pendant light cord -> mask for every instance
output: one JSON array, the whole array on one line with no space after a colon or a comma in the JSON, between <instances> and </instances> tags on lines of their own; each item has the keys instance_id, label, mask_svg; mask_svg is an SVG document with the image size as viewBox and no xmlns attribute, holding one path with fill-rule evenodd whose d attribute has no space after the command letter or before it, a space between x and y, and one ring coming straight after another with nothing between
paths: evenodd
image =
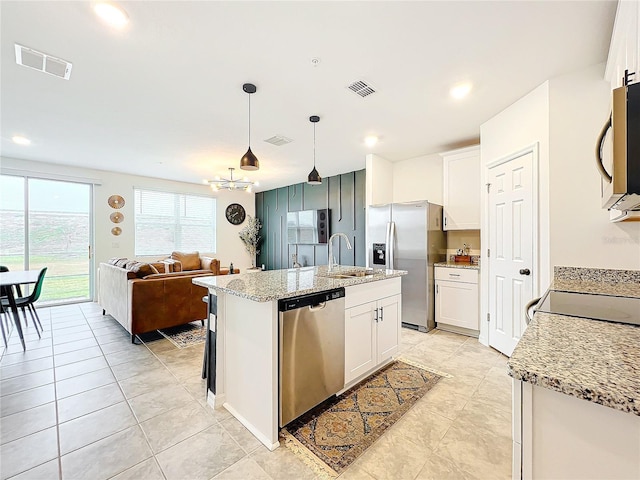
<instances>
[{"instance_id":1,"label":"pendant light cord","mask_svg":"<svg viewBox=\"0 0 640 480\"><path fill-rule=\"evenodd\" d=\"M316 124L314 121L314 126L313 131L314 135L313 146L313 158L314 162L313 165L315 170L316 151Z\"/></svg>"},{"instance_id":2,"label":"pendant light cord","mask_svg":"<svg viewBox=\"0 0 640 480\"><path fill-rule=\"evenodd\" d=\"M249 120L248 121L249 126L248 131L248 144L250 149L251 128L251 102L250 97L251 99L251 94L248 94L248 101L249 99L248 106L248 116Z\"/></svg>"}]
</instances>

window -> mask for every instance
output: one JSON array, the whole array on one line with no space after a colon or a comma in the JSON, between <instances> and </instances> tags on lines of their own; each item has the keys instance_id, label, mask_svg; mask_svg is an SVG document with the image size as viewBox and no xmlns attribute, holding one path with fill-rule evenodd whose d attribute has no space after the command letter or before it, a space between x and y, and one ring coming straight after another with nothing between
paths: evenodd
<instances>
[{"instance_id":1,"label":"window","mask_svg":"<svg viewBox=\"0 0 640 480\"><path fill-rule=\"evenodd\" d=\"M216 200L210 197L139 189L134 189L135 225L135 256L169 254L173 251L197 251L209 253L215 253L216 240L215 236L216 222Z\"/></svg>"}]
</instances>

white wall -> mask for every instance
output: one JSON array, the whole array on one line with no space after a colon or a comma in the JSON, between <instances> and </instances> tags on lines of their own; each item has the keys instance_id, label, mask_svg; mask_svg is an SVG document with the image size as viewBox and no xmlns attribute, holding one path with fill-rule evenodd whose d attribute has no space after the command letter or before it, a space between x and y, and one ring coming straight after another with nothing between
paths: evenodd
<instances>
[{"instance_id":1,"label":"white wall","mask_svg":"<svg viewBox=\"0 0 640 480\"><path fill-rule=\"evenodd\" d=\"M538 206L539 215L538 254L538 267L531 270L537 271L537 281L534 281L534 296L548 287L551 277L549 252L549 87L550 83L546 82L491 119L481 125L481 146L482 184L487 184L488 164L507 157L537 143L538 157L539 197ZM485 319L488 312L488 268L481 268L481 319ZM481 195L481 245L489 246L487 210L487 195ZM488 323L481 320L480 341L486 344L488 337ZM486 255L486 248L482 248L481 263L488 266L488 259Z\"/></svg>"},{"instance_id":2,"label":"white wall","mask_svg":"<svg viewBox=\"0 0 640 480\"><path fill-rule=\"evenodd\" d=\"M595 165L595 146L598 135L610 113L611 103L611 85L603 77L604 65L602 64L550 80L550 143L551 147L550 180L550 266L558 265L603 268L640 269L640 222L609 223L609 213L601 208L600 191L600 176Z\"/></svg>"},{"instance_id":3,"label":"white wall","mask_svg":"<svg viewBox=\"0 0 640 480\"><path fill-rule=\"evenodd\" d=\"M443 166L442 157L438 154L431 154L417 157L393 163L393 202L405 202L423 200L442 205L443 201Z\"/></svg>"},{"instance_id":4,"label":"white wall","mask_svg":"<svg viewBox=\"0 0 640 480\"><path fill-rule=\"evenodd\" d=\"M246 268L252 264L237 233L245 225L233 226L225 219L225 209L229 203L239 203L243 205L248 215L255 215L255 195L244 192L223 192L213 193L208 186L119 173L8 158L2 157L0 161L0 173L26 173L34 176L53 177L62 177L80 179L94 179L101 183L94 188L94 213L95 217L94 238L94 258L96 266L114 256L134 258L133 187L149 188L182 193L188 193L209 195L217 198L216 235L216 252L207 252L220 259L222 266L228 266L231 261L235 267ZM120 236L113 236L110 232L113 226L108 217L114 211L107 203L108 196L118 194L125 198L125 206L119 211L124 214L125 220L118 225L124 230ZM161 258L161 255L148 258ZM169 254L172 252L160 252Z\"/></svg>"},{"instance_id":5,"label":"white wall","mask_svg":"<svg viewBox=\"0 0 640 480\"><path fill-rule=\"evenodd\" d=\"M366 157L366 206L393 203L393 163L381 157L374 154L368 154Z\"/></svg>"}]
</instances>

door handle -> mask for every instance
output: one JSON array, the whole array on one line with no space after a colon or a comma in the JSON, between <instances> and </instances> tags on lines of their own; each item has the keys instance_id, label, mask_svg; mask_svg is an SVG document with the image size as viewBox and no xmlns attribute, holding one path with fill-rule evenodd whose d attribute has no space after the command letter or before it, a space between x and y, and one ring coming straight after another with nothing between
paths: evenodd
<instances>
[{"instance_id":1,"label":"door handle","mask_svg":"<svg viewBox=\"0 0 640 480\"><path fill-rule=\"evenodd\" d=\"M519 272L522 275L530 275L531 271L527 268L523 269L520 269Z\"/></svg>"},{"instance_id":2,"label":"door handle","mask_svg":"<svg viewBox=\"0 0 640 480\"><path fill-rule=\"evenodd\" d=\"M378 312L379 314L377 307L375 310L375 315L374 319L377 323L379 320Z\"/></svg>"},{"instance_id":3,"label":"door handle","mask_svg":"<svg viewBox=\"0 0 640 480\"><path fill-rule=\"evenodd\" d=\"M383 308L381 307L379 308L380 312L380 316L379 314L380 321L383 321Z\"/></svg>"}]
</instances>

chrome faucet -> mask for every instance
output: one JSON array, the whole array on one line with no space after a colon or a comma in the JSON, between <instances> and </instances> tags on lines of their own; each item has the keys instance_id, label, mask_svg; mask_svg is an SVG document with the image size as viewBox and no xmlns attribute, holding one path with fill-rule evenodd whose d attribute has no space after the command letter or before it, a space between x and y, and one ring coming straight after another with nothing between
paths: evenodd
<instances>
[{"instance_id":1,"label":"chrome faucet","mask_svg":"<svg viewBox=\"0 0 640 480\"><path fill-rule=\"evenodd\" d=\"M352 248L350 241L346 234L342 233L334 233L330 238L328 243L329 245L328 257L329 255L328 264L328 272L332 272L334 267L333 246L333 239L337 237L344 237L347 247L350 251Z\"/></svg>"}]
</instances>

